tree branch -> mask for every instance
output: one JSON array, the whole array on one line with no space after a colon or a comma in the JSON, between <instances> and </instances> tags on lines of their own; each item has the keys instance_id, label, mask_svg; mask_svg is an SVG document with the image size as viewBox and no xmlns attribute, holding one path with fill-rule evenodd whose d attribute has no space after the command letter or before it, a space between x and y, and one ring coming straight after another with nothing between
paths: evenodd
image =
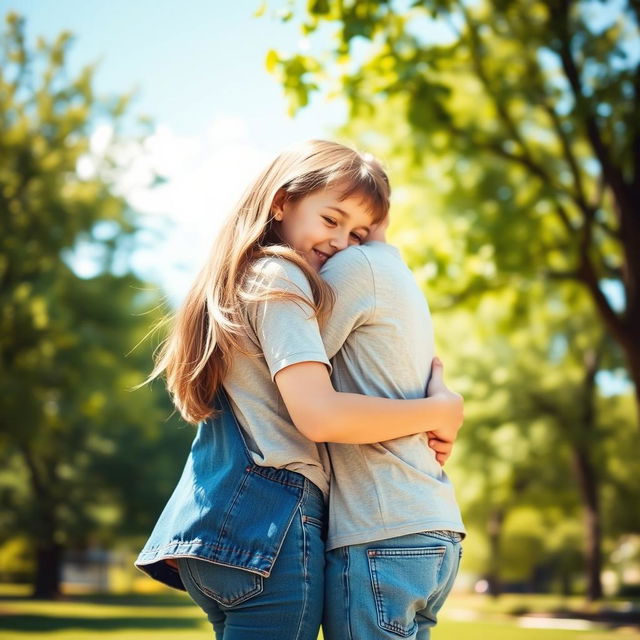
<instances>
[{"instance_id":1,"label":"tree branch","mask_svg":"<svg viewBox=\"0 0 640 640\"><path fill-rule=\"evenodd\" d=\"M542 106L550 117L555 131L561 143L564 156L573 177L576 193L572 194L572 198L580 210L585 213L591 208L587 200L581 173L571 147L571 144L563 128L558 114L551 104L545 101Z\"/></svg>"},{"instance_id":2,"label":"tree branch","mask_svg":"<svg viewBox=\"0 0 640 640\"><path fill-rule=\"evenodd\" d=\"M569 233L576 233L576 227L572 223L566 210L562 203L558 201L555 202L556 207L556 211L563 224Z\"/></svg>"},{"instance_id":3,"label":"tree branch","mask_svg":"<svg viewBox=\"0 0 640 640\"><path fill-rule=\"evenodd\" d=\"M571 36L569 24L569 16L571 0L560 0L549 4L550 10L555 13L558 20L559 28L558 36L560 41L559 54L563 70L571 88L575 102L577 115L582 115L589 142L600 164L603 174L610 185L617 199L622 203L627 203L627 197L623 175L619 169L611 161L596 120L584 95L579 70L571 52Z\"/></svg>"},{"instance_id":4,"label":"tree branch","mask_svg":"<svg viewBox=\"0 0 640 640\"><path fill-rule=\"evenodd\" d=\"M636 23L636 27L640 28L640 0L629 0L629 7L633 13L635 17Z\"/></svg>"},{"instance_id":5,"label":"tree branch","mask_svg":"<svg viewBox=\"0 0 640 640\"><path fill-rule=\"evenodd\" d=\"M580 273L576 270L569 270L563 271L559 270L545 269L543 272L545 276L555 280L565 280L580 281Z\"/></svg>"},{"instance_id":6,"label":"tree branch","mask_svg":"<svg viewBox=\"0 0 640 640\"><path fill-rule=\"evenodd\" d=\"M619 241L621 240L621 235L619 230L611 226L604 221L600 220L595 220L594 223L603 231L612 238Z\"/></svg>"},{"instance_id":7,"label":"tree branch","mask_svg":"<svg viewBox=\"0 0 640 640\"><path fill-rule=\"evenodd\" d=\"M492 100L497 112L510 135L521 147L526 155L530 158L530 154L524 141L513 119L509 113L506 107L497 97L485 69L483 62L483 57L480 51L482 44L477 26L463 2L459 2L459 7L469 28L470 40L470 46L472 57L473 65L477 75L485 89L488 95Z\"/></svg>"},{"instance_id":8,"label":"tree branch","mask_svg":"<svg viewBox=\"0 0 640 640\"><path fill-rule=\"evenodd\" d=\"M510 160L525 167L532 173L538 177L547 184L553 184L551 178L546 171L527 154L522 155L509 152L498 142L486 142L478 144L479 146L493 152L502 157Z\"/></svg>"},{"instance_id":9,"label":"tree branch","mask_svg":"<svg viewBox=\"0 0 640 640\"><path fill-rule=\"evenodd\" d=\"M635 127L636 129L634 134L632 151L633 165L633 184L636 191L640 191L640 126L636 118ZM639 114L640 110L640 65L638 63L634 77L634 106L633 113ZM640 2L636 4L640 5Z\"/></svg>"},{"instance_id":10,"label":"tree branch","mask_svg":"<svg viewBox=\"0 0 640 640\"><path fill-rule=\"evenodd\" d=\"M599 279L589 253L589 248L591 237L591 224L588 224L584 231L581 240L581 260L578 270L579 278L587 287L606 324L614 335L623 343L627 342L626 328L620 316L614 311L599 285Z\"/></svg>"},{"instance_id":11,"label":"tree branch","mask_svg":"<svg viewBox=\"0 0 640 640\"><path fill-rule=\"evenodd\" d=\"M429 303L434 313L449 311L457 305L490 292L500 291L510 285L506 282L501 282L496 284L488 284L484 287L477 287L472 285L465 289L451 294L441 296L442 299L447 299L445 303L438 305L437 300Z\"/></svg>"},{"instance_id":12,"label":"tree branch","mask_svg":"<svg viewBox=\"0 0 640 640\"><path fill-rule=\"evenodd\" d=\"M490 151L501 157L509 160L523 166L540 179L546 186L551 186L552 190L556 192L560 190L554 183L550 175L546 172L542 166L538 164L529 156L512 153L503 148L499 142L483 141L478 139L473 142L476 147ZM571 221L567 212L560 202L554 199L556 204L556 210L565 228L572 234L576 232L577 228ZM468 139L468 133L452 124L452 130L455 135L463 136Z\"/></svg>"},{"instance_id":13,"label":"tree branch","mask_svg":"<svg viewBox=\"0 0 640 640\"><path fill-rule=\"evenodd\" d=\"M469 27L471 50L474 68L477 75L493 103L500 118L513 140L521 147L522 153L512 153L508 151L499 143L490 143L484 146L503 157L511 160L525 167L555 191L566 192L567 190L558 186L540 163L535 160L533 154L526 143L505 104L499 100L492 86L484 66L480 49L481 41L477 26L463 3L459 3L459 7ZM576 185L576 194L569 194L586 217L593 213L587 202L580 172L570 147L569 141L563 131L556 112L545 103L544 106L548 109L557 128L565 153L565 157L571 169ZM570 222L568 215L563 209L561 217L567 229L573 232L575 228Z\"/></svg>"}]
</instances>

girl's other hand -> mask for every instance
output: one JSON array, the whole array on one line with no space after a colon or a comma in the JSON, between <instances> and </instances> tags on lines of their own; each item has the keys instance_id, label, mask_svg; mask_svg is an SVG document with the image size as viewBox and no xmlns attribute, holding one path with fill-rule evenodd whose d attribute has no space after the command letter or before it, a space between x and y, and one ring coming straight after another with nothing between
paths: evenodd
<instances>
[{"instance_id":1,"label":"girl's other hand","mask_svg":"<svg viewBox=\"0 0 640 640\"><path fill-rule=\"evenodd\" d=\"M389 224L390 218L389 214L379 223L371 227L370 231L365 240L365 242L371 242L375 241L386 243L386 232Z\"/></svg>"},{"instance_id":2,"label":"girl's other hand","mask_svg":"<svg viewBox=\"0 0 640 640\"><path fill-rule=\"evenodd\" d=\"M458 431L462 425L464 417L463 413L464 403L462 396L448 388L444 382L443 373L443 365L439 358L435 357L432 362L432 373L431 378L427 387L427 397L432 398L436 398L441 401L446 410L446 418L442 424L436 425L434 429L428 430L436 439L453 443L457 437Z\"/></svg>"},{"instance_id":3,"label":"girl's other hand","mask_svg":"<svg viewBox=\"0 0 640 640\"><path fill-rule=\"evenodd\" d=\"M430 448L434 450L436 460L442 467L451 455L453 447L453 442L450 442L438 439L433 436L433 432L427 432L428 442Z\"/></svg>"}]
</instances>

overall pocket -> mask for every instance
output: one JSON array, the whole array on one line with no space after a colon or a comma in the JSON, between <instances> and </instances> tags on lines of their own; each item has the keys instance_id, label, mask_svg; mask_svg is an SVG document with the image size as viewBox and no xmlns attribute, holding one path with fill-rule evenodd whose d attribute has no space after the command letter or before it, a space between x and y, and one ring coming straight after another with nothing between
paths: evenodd
<instances>
[{"instance_id":1,"label":"overall pocket","mask_svg":"<svg viewBox=\"0 0 640 640\"><path fill-rule=\"evenodd\" d=\"M180 560L181 570L186 571L189 579L202 594L214 600L219 604L229 608L242 603L259 594L263 591L263 577L255 573L240 569L228 567L193 558L185 558Z\"/></svg>"},{"instance_id":2,"label":"overall pocket","mask_svg":"<svg viewBox=\"0 0 640 640\"><path fill-rule=\"evenodd\" d=\"M440 572L446 550L445 546L411 548L372 548L367 551L368 561L377 614L377 621L380 628L402 637L412 636L417 630L416 613L426 607L429 599L438 588Z\"/></svg>"},{"instance_id":3,"label":"overall pocket","mask_svg":"<svg viewBox=\"0 0 640 640\"><path fill-rule=\"evenodd\" d=\"M244 475L224 510L223 517L213 512L210 530L218 531L215 547L217 551L217 559L224 565L256 571L265 577L269 576L297 509L302 500L303 487L288 483L286 470L258 467L254 465L247 468Z\"/></svg>"}]
</instances>

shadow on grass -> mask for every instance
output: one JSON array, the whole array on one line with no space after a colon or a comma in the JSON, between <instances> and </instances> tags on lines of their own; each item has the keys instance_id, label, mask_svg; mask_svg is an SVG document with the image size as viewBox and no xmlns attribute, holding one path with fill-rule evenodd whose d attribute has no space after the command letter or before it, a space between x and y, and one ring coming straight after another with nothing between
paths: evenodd
<instances>
[{"instance_id":1,"label":"shadow on grass","mask_svg":"<svg viewBox=\"0 0 640 640\"><path fill-rule=\"evenodd\" d=\"M10 602L39 602L44 603L49 602L71 604L75 603L114 606L133 606L138 608L153 607L192 607L196 606L187 595L176 592L175 593L153 594L99 594L77 595L64 595L55 600L39 599L32 599L23 595L8 595L0 596L0 604Z\"/></svg>"},{"instance_id":2,"label":"shadow on grass","mask_svg":"<svg viewBox=\"0 0 640 640\"><path fill-rule=\"evenodd\" d=\"M177 591L150 595L151 594L95 594L70 596L64 598L64 602L73 602L102 605L146 607L194 607L196 606L186 593L178 593Z\"/></svg>"},{"instance_id":3,"label":"shadow on grass","mask_svg":"<svg viewBox=\"0 0 640 640\"><path fill-rule=\"evenodd\" d=\"M112 631L124 629L141 630L161 629L166 630L172 629L181 630L196 628L200 625L200 621L196 619L168 617L122 617L104 618L82 617L58 617L43 615L36 615L11 614L0 616L0 630L27 631L36 631L49 632L74 629L78 629L90 631Z\"/></svg>"}]
</instances>

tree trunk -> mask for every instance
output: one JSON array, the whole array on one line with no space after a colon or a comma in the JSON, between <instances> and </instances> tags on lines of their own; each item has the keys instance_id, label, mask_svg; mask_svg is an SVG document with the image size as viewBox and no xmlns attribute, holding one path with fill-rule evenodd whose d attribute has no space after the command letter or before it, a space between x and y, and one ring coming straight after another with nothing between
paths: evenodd
<instances>
[{"instance_id":1,"label":"tree trunk","mask_svg":"<svg viewBox=\"0 0 640 640\"><path fill-rule=\"evenodd\" d=\"M21 443L20 449L30 473L30 482L36 506L36 526L34 532L36 540L36 573L34 583L33 598L52 599L60 595L60 590L62 559L62 547L54 541L57 530L57 506L53 491L57 481L54 464L47 466L46 461L38 460L26 443Z\"/></svg>"},{"instance_id":2,"label":"tree trunk","mask_svg":"<svg viewBox=\"0 0 640 640\"><path fill-rule=\"evenodd\" d=\"M634 332L634 337L631 344L627 345L626 352L627 358L629 365L629 370L630 376L635 387L636 411L637 422L640 427L640 329L636 329Z\"/></svg>"},{"instance_id":3,"label":"tree trunk","mask_svg":"<svg viewBox=\"0 0 640 640\"><path fill-rule=\"evenodd\" d=\"M625 342L622 346L626 354L630 368L630 374L635 384L636 394L640 404L640 218L638 214L638 204L640 200L640 182L632 186L628 184L624 199L617 199L618 212L620 221L620 236L623 244L624 258L622 269L622 279L625 296L625 310L624 314ZM640 166L636 166L636 179L640 181ZM640 161L640 151L636 150L638 160ZM636 79L640 81L640 72ZM636 88L640 92L640 83Z\"/></svg>"},{"instance_id":4,"label":"tree trunk","mask_svg":"<svg viewBox=\"0 0 640 640\"><path fill-rule=\"evenodd\" d=\"M571 572L567 568L563 568L561 573L560 580L560 584L561 594L566 597L570 596L572 594L571 585Z\"/></svg>"},{"instance_id":5,"label":"tree trunk","mask_svg":"<svg viewBox=\"0 0 640 640\"><path fill-rule=\"evenodd\" d=\"M37 545L36 556L37 565L34 586L33 597L43 599L54 599L60 595L60 591L62 560L62 554L63 550L61 545L51 542L41 542Z\"/></svg>"},{"instance_id":6,"label":"tree trunk","mask_svg":"<svg viewBox=\"0 0 640 640\"><path fill-rule=\"evenodd\" d=\"M574 463L585 510L586 544L586 566L588 583L587 597L591 602L602 598L601 569L602 565L601 542L601 520L594 469L585 452L578 447L574 447Z\"/></svg>"},{"instance_id":7,"label":"tree trunk","mask_svg":"<svg viewBox=\"0 0 640 640\"><path fill-rule=\"evenodd\" d=\"M596 385L595 378L599 367L600 353L596 348L587 352L584 359L585 369L582 426L579 437L575 439L572 444L575 469L584 507L587 546L586 551L586 569L588 581L587 597L591 602L602 598L601 570L602 566L601 541L601 518L598 493L597 478L590 455L590 449L593 445L596 422L596 406L595 401Z\"/></svg>"},{"instance_id":8,"label":"tree trunk","mask_svg":"<svg viewBox=\"0 0 640 640\"><path fill-rule=\"evenodd\" d=\"M490 556L489 563L489 569L487 578L488 582L488 591L491 596L497 597L501 594L502 590L500 575L500 541L502 530L502 525L505 517L504 510L500 507L493 507L489 516L487 525L489 544L489 552Z\"/></svg>"}]
</instances>

